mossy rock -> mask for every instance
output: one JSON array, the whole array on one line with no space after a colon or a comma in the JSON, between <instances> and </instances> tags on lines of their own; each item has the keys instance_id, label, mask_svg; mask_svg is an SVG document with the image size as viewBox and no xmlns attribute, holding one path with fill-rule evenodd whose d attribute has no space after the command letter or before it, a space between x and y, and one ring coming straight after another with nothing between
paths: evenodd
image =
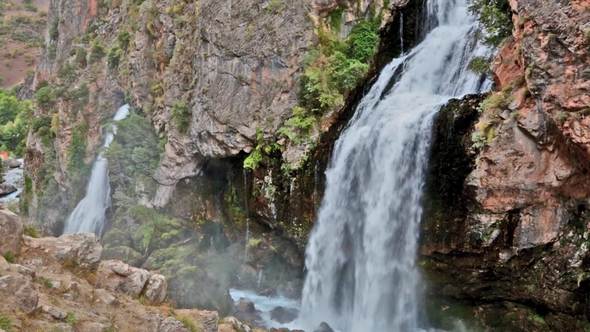
<instances>
[{"instance_id":1,"label":"mossy rock","mask_svg":"<svg viewBox=\"0 0 590 332\"><path fill-rule=\"evenodd\" d=\"M113 227L106 232L102 240L105 246L105 247L109 246L124 246L131 247L132 243L129 236L129 229L125 230L125 231L116 227Z\"/></svg>"},{"instance_id":2,"label":"mossy rock","mask_svg":"<svg viewBox=\"0 0 590 332\"><path fill-rule=\"evenodd\" d=\"M144 259L143 255L131 248L126 246L117 246L113 247L104 247L102 259L118 259L123 261L133 266L140 266Z\"/></svg>"}]
</instances>

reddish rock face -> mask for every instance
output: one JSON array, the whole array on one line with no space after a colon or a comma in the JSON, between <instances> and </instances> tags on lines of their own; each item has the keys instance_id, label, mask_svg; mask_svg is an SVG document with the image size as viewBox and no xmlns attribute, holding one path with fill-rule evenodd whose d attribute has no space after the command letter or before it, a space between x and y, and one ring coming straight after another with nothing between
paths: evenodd
<instances>
[{"instance_id":1,"label":"reddish rock face","mask_svg":"<svg viewBox=\"0 0 590 332\"><path fill-rule=\"evenodd\" d=\"M565 203L574 200L582 200L590 196L590 178L588 174L589 156L588 133L590 121L583 110L590 107L588 40L584 37L583 24L590 21L589 2L568 4L532 0L518 1L514 0L510 2L514 13L514 37L503 45L494 63L494 77L498 90L510 90L511 105L507 107L514 115L499 120L495 130L497 135L478 156L475 168L468 178L468 185L474 190L476 201L487 214L504 214L518 209L519 219L515 235L515 250L553 242L568 218Z\"/></svg>"},{"instance_id":2,"label":"reddish rock face","mask_svg":"<svg viewBox=\"0 0 590 332\"><path fill-rule=\"evenodd\" d=\"M516 311L542 312L544 320L540 325L527 325L525 317L512 320L514 324L499 330L529 331L581 330L590 310L590 282L587 272L590 268L589 238L590 234L590 42L589 34L590 1L552 2L537 0L511 0L514 27L513 36L502 45L493 64L493 71L496 88L493 97L501 101L486 109L477 117L473 101L468 98L461 102L454 102L441 111L435 130L428 192L425 207L422 240L423 266L433 294L459 299L469 299L471 305L480 301L473 314L481 318L494 311L507 318ZM470 134L483 129L487 139L483 148L474 147Z\"/></svg>"}]
</instances>

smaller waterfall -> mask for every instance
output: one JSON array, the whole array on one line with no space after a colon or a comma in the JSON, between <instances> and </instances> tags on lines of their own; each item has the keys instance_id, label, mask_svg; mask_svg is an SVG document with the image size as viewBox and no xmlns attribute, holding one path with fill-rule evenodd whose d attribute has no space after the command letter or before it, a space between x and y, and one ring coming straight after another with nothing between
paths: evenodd
<instances>
[{"instance_id":1,"label":"smaller waterfall","mask_svg":"<svg viewBox=\"0 0 590 332\"><path fill-rule=\"evenodd\" d=\"M116 125L112 124L107 130L105 140L101 151L95 161L92 168L90 179L87 185L85 197L78 203L76 207L67 219L64 230L64 234L87 233L94 233L99 236L101 235L104 227L106 216L106 211L110 206L111 201L110 196L110 186L108 174L108 161L104 155L104 150L109 147L113 140L117 129ZM129 114L129 105L126 104L120 107L113 118L115 122L125 119Z\"/></svg>"}]
</instances>

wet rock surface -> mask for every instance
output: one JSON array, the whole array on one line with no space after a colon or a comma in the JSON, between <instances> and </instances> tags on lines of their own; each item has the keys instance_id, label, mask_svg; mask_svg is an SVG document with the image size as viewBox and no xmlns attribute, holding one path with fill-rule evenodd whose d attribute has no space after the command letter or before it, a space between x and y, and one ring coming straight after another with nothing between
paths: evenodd
<instances>
[{"instance_id":1,"label":"wet rock surface","mask_svg":"<svg viewBox=\"0 0 590 332\"><path fill-rule=\"evenodd\" d=\"M334 331L327 323L323 322L313 331L316 332L334 332Z\"/></svg>"},{"instance_id":2,"label":"wet rock surface","mask_svg":"<svg viewBox=\"0 0 590 332\"><path fill-rule=\"evenodd\" d=\"M275 307L277 308L272 309L270 313L271 315L271 319L272 319L280 323L288 323L293 321L297 318L298 314L298 310L291 308L279 307Z\"/></svg>"},{"instance_id":3,"label":"wet rock surface","mask_svg":"<svg viewBox=\"0 0 590 332\"><path fill-rule=\"evenodd\" d=\"M579 2L547 4L532 0L510 1L515 28L514 36L503 44L493 66L497 91L479 100L472 98L452 102L442 110L435 126L422 236L422 262L433 296L444 296L472 303L473 316L489 325L516 331L538 330L542 331L583 330L586 325L588 308L586 278L588 267L587 239L590 222L587 210L587 201L589 196L588 145L582 138L587 115L579 111L590 106L586 91L588 81L584 74L588 65L588 42L581 38L580 22L588 22L587 5ZM480 101L484 98L489 105L478 112ZM498 314L504 318L495 323Z\"/></svg>"},{"instance_id":4,"label":"wet rock surface","mask_svg":"<svg viewBox=\"0 0 590 332\"><path fill-rule=\"evenodd\" d=\"M234 312L234 316L242 321L250 322L255 325L262 326L264 325L261 316L261 312L256 308L254 303L246 299L242 298L236 303L235 307L236 311Z\"/></svg>"},{"instance_id":5,"label":"wet rock surface","mask_svg":"<svg viewBox=\"0 0 590 332\"><path fill-rule=\"evenodd\" d=\"M17 188L13 185L5 183L1 183L3 184L0 184L0 196L3 196L8 195L17 191Z\"/></svg>"}]
</instances>

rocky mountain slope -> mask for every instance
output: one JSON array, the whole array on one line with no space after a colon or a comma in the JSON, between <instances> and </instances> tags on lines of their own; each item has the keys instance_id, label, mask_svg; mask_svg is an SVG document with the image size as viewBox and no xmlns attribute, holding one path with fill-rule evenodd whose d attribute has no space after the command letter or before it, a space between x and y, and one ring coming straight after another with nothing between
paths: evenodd
<instances>
[{"instance_id":1,"label":"rocky mountain slope","mask_svg":"<svg viewBox=\"0 0 590 332\"><path fill-rule=\"evenodd\" d=\"M0 88L10 88L22 83L28 77L32 78L35 68L43 46L44 35L47 25L48 0L27 0L23 1L17 0L8 0L0 2L0 41L3 46L0 57Z\"/></svg>"}]
</instances>

